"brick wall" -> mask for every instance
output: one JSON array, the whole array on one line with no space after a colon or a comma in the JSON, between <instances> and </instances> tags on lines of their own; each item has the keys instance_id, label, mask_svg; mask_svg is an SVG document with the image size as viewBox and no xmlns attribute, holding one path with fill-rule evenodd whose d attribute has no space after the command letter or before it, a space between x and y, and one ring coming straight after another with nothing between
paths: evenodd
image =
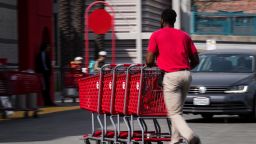
<instances>
[{"instance_id":1,"label":"brick wall","mask_svg":"<svg viewBox=\"0 0 256 144\"><path fill-rule=\"evenodd\" d=\"M245 13L256 13L256 0L210 0L207 1L203 0L194 0L194 2L193 2L197 9L197 11L202 12L215 12L222 11L235 12L242 11Z\"/></svg>"}]
</instances>

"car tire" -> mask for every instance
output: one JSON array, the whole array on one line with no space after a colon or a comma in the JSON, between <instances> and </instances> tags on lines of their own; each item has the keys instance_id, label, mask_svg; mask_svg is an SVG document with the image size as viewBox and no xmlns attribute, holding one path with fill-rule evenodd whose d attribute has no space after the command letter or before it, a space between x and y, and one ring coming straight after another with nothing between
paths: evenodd
<instances>
[{"instance_id":1,"label":"car tire","mask_svg":"<svg viewBox=\"0 0 256 144\"><path fill-rule=\"evenodd\" d=\"M214 115L212 114L201 114L202 118L207 119L212 119Z\"/></svg>"}]
</instances>

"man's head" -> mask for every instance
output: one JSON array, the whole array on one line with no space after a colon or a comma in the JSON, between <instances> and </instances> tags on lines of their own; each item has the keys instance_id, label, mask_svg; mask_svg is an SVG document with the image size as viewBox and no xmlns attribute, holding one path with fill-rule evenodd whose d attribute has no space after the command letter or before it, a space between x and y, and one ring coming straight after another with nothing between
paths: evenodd
<instances>
[{"instance_id":1,"label":"man's head","mask_svg":"<svg viewBox=\"0 0 256 144\"><path fill-rule=\"evenodd\" d=\"M174 24L176 20L177 15L175 11L171 9L166 9L162 12L161 17L161 28L165 25L175 26L174 25Z\"/></svg>"}]
</instances>

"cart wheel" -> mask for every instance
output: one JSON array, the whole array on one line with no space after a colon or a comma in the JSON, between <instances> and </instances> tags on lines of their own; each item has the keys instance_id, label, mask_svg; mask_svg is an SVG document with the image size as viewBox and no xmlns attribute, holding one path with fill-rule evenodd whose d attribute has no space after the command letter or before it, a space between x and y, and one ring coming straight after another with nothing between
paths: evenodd
<instances>
[{"instance_id":1,"label":"cart wheel","mask_svg":"<svg viewBox=\"0 0 256 144\"><path fill-rule=\"evenodd\" d=\"M163 144L163 142L157 142L157 144Z\"/></svg>"},{"instance_id":2,"label":"cart wheel","mask_svg":"<svg viewBox=\"0 0 256 144\"><path fill-rule=\"evenodd\" d=\"M145 142L145 144L153 144L150 142Z\"/></svg>"},{"instance_id":3,"label":"cart wheel","mask_svg":"<svg viewBox=\"0 0 256 144\"><path fill-rule=\"evenodd\" d=\"M98 141L97 139L96 144L101 144L101 141L99 139ZM104 142L102 142L102 144L104 144Z\"/></svg>"}]
</instances>

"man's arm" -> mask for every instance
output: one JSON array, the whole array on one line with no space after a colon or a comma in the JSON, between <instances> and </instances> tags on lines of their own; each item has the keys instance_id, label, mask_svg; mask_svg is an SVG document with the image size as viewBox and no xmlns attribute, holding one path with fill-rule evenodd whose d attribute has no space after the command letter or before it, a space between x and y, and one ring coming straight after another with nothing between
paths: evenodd
<instances>
[{"instance_id":1,"label":"man's arm","mask_svg":"<svg viewBox=\"0 0 256 144\"><path fill-rule=\"evenodd\" d=\"M149 51L148 50L146 57L146 65L150 67L154 66L154 60L155 58L154 53L153 53Z\"/></svg>"},{"instance_id":2,"label":"man's arm","mask_svg":"<svg viewBox=\"0 0 256 144\"><path fill-rule=\"evenodd\" d=\"M188 36L188 49L190 64L190 68L193 69L198 65L200 60L199 59L198 53L196 48L191 38Z\"/></svg>"},{"instance_id":3,"label":"man's arm","mask_svg":"<svg viewBox=\"0 0 256 144\"><path fill-rule=\"evenodd\" d=\"M99 65L99 61L98 58L95 62L94 67L93 66L94 71L98 71L96 72L100 71Z\"/></svg>"},{"instance_id":4,"label":"man's arm","mask_svg":"<svg viewBox=\"0 0 256 144\"><path fill-rule=\"evenodd\" d=\"M199 57L197 53L193 54L190 58L190 65L191 69L194 69L199 63Z\"/></svg>"}]
</instances>

